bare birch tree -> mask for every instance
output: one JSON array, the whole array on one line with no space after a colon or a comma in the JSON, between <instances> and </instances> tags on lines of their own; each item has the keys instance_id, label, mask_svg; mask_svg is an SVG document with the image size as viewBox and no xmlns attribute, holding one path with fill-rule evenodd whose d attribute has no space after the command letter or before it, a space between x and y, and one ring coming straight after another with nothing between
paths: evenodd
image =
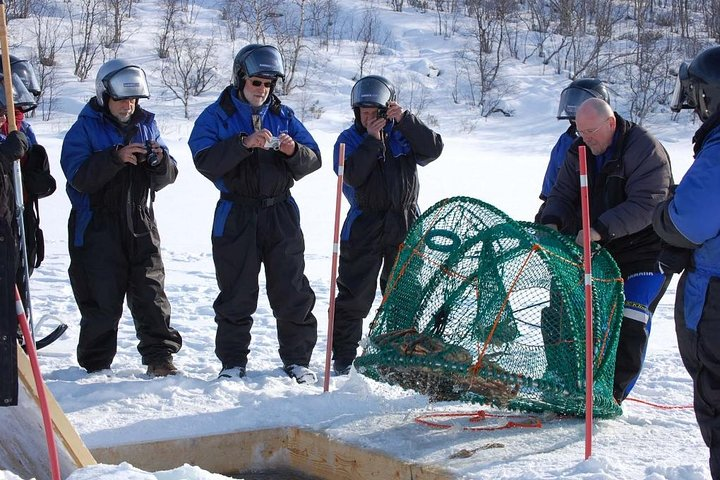
<instances>
[{"instance_id":1,"label":"bare birch tree","mask_svg":"<svg viewBox=\"0 0 720 480\"><path fill-rule=\"evenodd\" d=\"M191 97L195 97L212 88L217 84L217 72L214 66L218 60L214 57L215 43L214 37L204 41L195 36L192 31L184 28L175 28L171 32L168 48L169 55L163 62L161 70L161 81L183 105L185 118L189 118L189 102Z\"/></svg>"}]
</instances>

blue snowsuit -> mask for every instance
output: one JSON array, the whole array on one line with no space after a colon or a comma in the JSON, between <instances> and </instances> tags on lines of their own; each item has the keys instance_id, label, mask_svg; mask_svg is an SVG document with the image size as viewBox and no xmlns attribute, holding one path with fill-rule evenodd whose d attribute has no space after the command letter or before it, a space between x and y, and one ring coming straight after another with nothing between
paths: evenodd
<instances>
[{"instance_id":1,"label":"blue snowsuit","mask_svg":"<svg viewBox=\"0 0 720 480\"><path fill-rule=\"evenodd\" d=\"M679 350L684 364L693 380L695 413L703 437L710 450L710 467L713 480L720 480L720 207L720 113L717 113L704 123L695 135L695 160L677 187L673 199L659 206L656 212L653 224L659 235L671 245L691 250L691 262L686 267L679 281L675 305L675 319Z\"/></svg>"},{"instance_id":2,"label":"blue snowsuit","mask_svg":"<svg viewBox=\"0 0 720 480\"><path fill-rule=\"evenodd\" d=\"M152 209L147 206L149 196L151 205L155 192L174 182L177 175L177 166L162 140L153 114L137 106L128 125L122 125L93 98L82 110L76 122L65 135L61 156L61 165L67 180L66 191L72 204L69 220L70 281L81 316L79 343L77 349L78 363L89 372L109 368L116 353L118 325L122 314L124 296L132 314L139 342L138 348L144 365L162 364L181 348L182 341L179 333L170 326L170 305L164 290L164 268L160 252L160 240ZM121 162L116 150L130 143L141 143L153 139L165 149L163 159L159 165L151 167L142 159L135 165Z\"/></svg>"},{"instance_id":3,"label":"blue snowsuit","mask_svg":"<svg viewBox=\"0 0 720 480\"><path fill-rule=\"evenodd\" d=\"M212 235L213 256L220 293L213 304L217 326L215 352L224 368L246 367L251 339L252 316L256 311L259 292L258 276L262 264L265 268L267 295L277 323L280 356L285 367L294 364L308 367L317 338L317 321L312 312L315 302L315 295L304 273L304 242L298 206L289 193L295 181L321 168L321 158L318 146L299 119L271 93L266 103L256 109L238 96L240 90L229 85L216 101L205 109L196 120L188 142L198 171L214 183L221 193L215 211ZM253 116L256 122L276 136L285 131L297 144L296 152L290 157L277 150L246 149L241 140L255 131Z\"/></svg>"}]
</instances>

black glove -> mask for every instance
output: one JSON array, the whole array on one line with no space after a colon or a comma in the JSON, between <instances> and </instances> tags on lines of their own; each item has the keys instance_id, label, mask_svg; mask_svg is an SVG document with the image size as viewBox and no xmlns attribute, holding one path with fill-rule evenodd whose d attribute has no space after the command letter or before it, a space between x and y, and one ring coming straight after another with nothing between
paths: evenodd
<instances>
[{"instance_id":1,"label":"black glove","mask_svg":"<svg viewBox=\"0 0 720 480\"><path fill-rule=\"evenodd\" d=\"M676 273L680 273L685 269L692 269L693 267L692 256L693 250L674 246L667 244L663 244L663 245L658 258L658 266L661 272L667 274Z\"/></svg>"},{"instance_id":2,"label":"black glove","mask_svg":"<svg viewBox=\"0 0 720 480\"><path fill-rule=\"evenodd\" d=\"M23 157L28 150L29 144L26 135L20 131L11 131L7 136L5 141L0 144L0 154L4 156L9 160L15 160Z\"/></svg>"}]
</instances>

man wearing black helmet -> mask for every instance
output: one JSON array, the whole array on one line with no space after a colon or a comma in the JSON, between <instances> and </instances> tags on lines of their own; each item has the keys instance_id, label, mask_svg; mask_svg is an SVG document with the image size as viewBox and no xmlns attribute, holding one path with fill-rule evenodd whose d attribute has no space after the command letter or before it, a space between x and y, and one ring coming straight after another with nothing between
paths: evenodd
<instances>
[{"instance_id":1,"label":"man wearing black helmet","mask_svg":"<svg viewBox=\"0 0 720 480\"><path fill-rule=\"evenodd\" d=\"M550 158L543 181L540 198L543 201L534 221L539 222L545 203L556 180L560 169L565 160L569 148L578 137L575 121L576 109L586 100L590 98L599 98L608 103L610 102L608 89L601 80L593 78L583 78L572 81L561 93L557 116L557 120L568 119L570 124L566 131L562 133L551 151Z\"/></svg>"},{"instance_id":2,"label":"man wearing black helmet","mask_svg":"<svg viewBox=\"0 0 720 480\"><path fill-rule=\"evenodd\" d=\"M357 81L351 92L351 104L355 118L353 125L341 133L334 147L334 167L337 174L339 159L339 144L346 144L343 193L351 205L342 230L338 279L338 292L335 308L333 344L334 370L336 374L347 375L355 358L362 334L363 320L368 314L375 296L380 273L380 288L383 293L399 247L411 226L420 214L418 204L419 186L417 166L425 166L439 157L444 149L441 136L429 128L420 119L397 104L394 85L382 76L370 75Z\"/></svg>"},{"instance_id":3,"label":"man wearing black helmet","mask_svg":"<svg viewBox=\"0 0 720 480\"><path fill-rule=\"evenodd\" d=\"M640 126L625 120L600 98L589 98L577 108L576 119L578 138L571 146L542 212L541 222L555 227L563 233L576 236L576 242L581 245L583 236L580 209L579 146L585 146L587 151L590 210L591 240L607 248L617 263L624 280L625 303L617 350L614 381L614 397L619 404L627 397L641 372L650 332L652 315L669 283L670 275L658 270L657 263L661 242L651 225L654 208L667 197L672 180L669 156L660 142Z\"/></svg>"},{"instance_id":4,"label":"man wearing black helmet","mask_svg":"<svg viewBox=\"0 0 720 480\"><path fill-rule=\"evenodd\" d=\"M293 183L321 167L320 151L316 142L290 108L282 104L274 92L278 79L285 77L280 51L269 45L251 44L241 49L235 57L232 82L214 103L205 109L197 119L188 141L196 168L220 190L220 198L216 207L212 234L213 256L220 293L213 304L217 326L215 352L222 364L219 378L243 378L246 374L253 319L259 294L258 275L262 264L265 269L267 295L277 323L279 350L284 372L299 383L315 383L318 377L308 368L317 338L317 322L312 312L316 298L304 273L304 241L298 207L290 192Z\"/></svg>"},{"instance_id":5,"label":"man wearing black helmet","mask_svg":"<svg viewBox=\"0 0 720 480\"><path fill-rule=\"evenodd\" d=\"M133 318L139 343L138 350L150 377L177 374L172 357L182 346L181 336L170 324L171 308L164 290L164 268L160 252L160 240L152 209L155 193L175 181L178 172L176 163L162 139L154 115L139 106L139 99L150 97L145 73L138 65L122 59L114 59L103 64L98 71L95 83L96 94L84 107L75 123L65 135L61 155L61 165L67 179L67 192L72 204L69 220L70 281L81 316L77 355L79 364L90 373L110 369L117 349L117 333L125 296Z\"/></svg>"},{"instance_id":6,"label":"man wearing black helmet","mask_svg":"<svg viewBox=\"0 0 720 480\"><path fill-rule=\"evenodd\" d=\"M713 480L720 480L720 362L720 247L720 132L720 46L707 49L697 55L689 65L685 63L681 65L671 108L675 112L685 108L693 109L703 123L693 137L695 159L676 189L672 198L657 207L653 220L655 230L672 248L661 256L661 267L677 272L684 270L678 283L675 305L675 320L679 351L684 364L693 381L695 414L704 440L710 450L710 472Z\"/></svg>"}]
</instances>

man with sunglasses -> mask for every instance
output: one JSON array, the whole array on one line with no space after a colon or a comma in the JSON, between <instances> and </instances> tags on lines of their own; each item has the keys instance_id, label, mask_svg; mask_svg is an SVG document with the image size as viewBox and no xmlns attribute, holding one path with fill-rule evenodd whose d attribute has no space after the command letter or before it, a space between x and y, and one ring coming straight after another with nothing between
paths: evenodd
<instances>
[{"instance_id":1,"label":"man with sunglasses","mask_svg":"<svg viewBox=\"0 0 720 480\"><path fill-rule=\"evenodd\" d=\"M221 194L216 207L212 234L213 256L220 293L213 304L217 326L215 352L222 365L219 378L243 378L246 374L253 319L259 295L258 273L264 264L268 299L277 323L279 353L285 373L299 383L314 383L318 379L308 366L317 338L317 321L312 312L316 298L304 273L304 241L298 207L290 192L293 183L321 167L320 151L316 142L290 108L284 105L274 93L277 80L285 76L280 52L271 45L252 44L240 49L234 60L232 81L215 102L206 108L197 119L188 141L197 170L214 183Z\"/></svg>"},{"instance_id":2,"label":"man with sunglasses","mask_svg":"<svg viewBox=\"0 0 720 480\"><path fill-rule=\"evenodd\" d=\"M579 137L571 146L541 215L541 222L576 237L576 242L582 246L583 231L577 221L581 216L579 165L578 158L580 145L587 147L588 179L590 210L591 240L607 248L619 266L624 281L625 303L617 351L613 395L620 404L631 391L641 371L651 326L652 315L667 287L671 276L658 269L657 262L662 242L651 226L654 208L667 198L672 179L669 156L661 143L642 127L624 119L601 98L591 98L583 102L577 110L576 125Z\"/></svg>"},{"instance_id":3,"label":"man with sunglasses","mask_svg":"<svg viewBox=\"0 0 720 480\"><path fill-rule=\"evenodd\" d=\"M152 207L156 192L175 181L178 172L176 163L162 139L154 115L139 106L139 98L150 98L145 72L137 65L122 59L114 59L102 65L98 71L95 83L96 94L85 106L65 136L61 154L61 165L67 180L67 192L72 204L69 220L70 281L81 316L77 355L79 364L89 373L109 370L117 350L117 332L126 296L139 341L138 350L150 377L177 374L172 357L182 346L181 336L170 324L171 308L164 289L164 268L160 252L160 240Z\"/></svg>"},{"instance_id":4,"label":"man with sunglasses","mask_svg":"<svg viewBox=\"0 0 720 480\"><path fill-rule=\"evenodd\" d=\"M710 472L713 480L720 480L720 362L720 254L720 138L720 46L713 46L699 53L689 64L681 64L670 110L692 109L703 123L691 139L694 145L694 161L678 185L672 198L658 206L652 223L659 235L672 247L668 255L661 256L666 266L678 273L684 270L678 282L674 312L678 346L683 363L693 381L695 414L703 438L710 451Z\"/></svg>"}]
</instances>

